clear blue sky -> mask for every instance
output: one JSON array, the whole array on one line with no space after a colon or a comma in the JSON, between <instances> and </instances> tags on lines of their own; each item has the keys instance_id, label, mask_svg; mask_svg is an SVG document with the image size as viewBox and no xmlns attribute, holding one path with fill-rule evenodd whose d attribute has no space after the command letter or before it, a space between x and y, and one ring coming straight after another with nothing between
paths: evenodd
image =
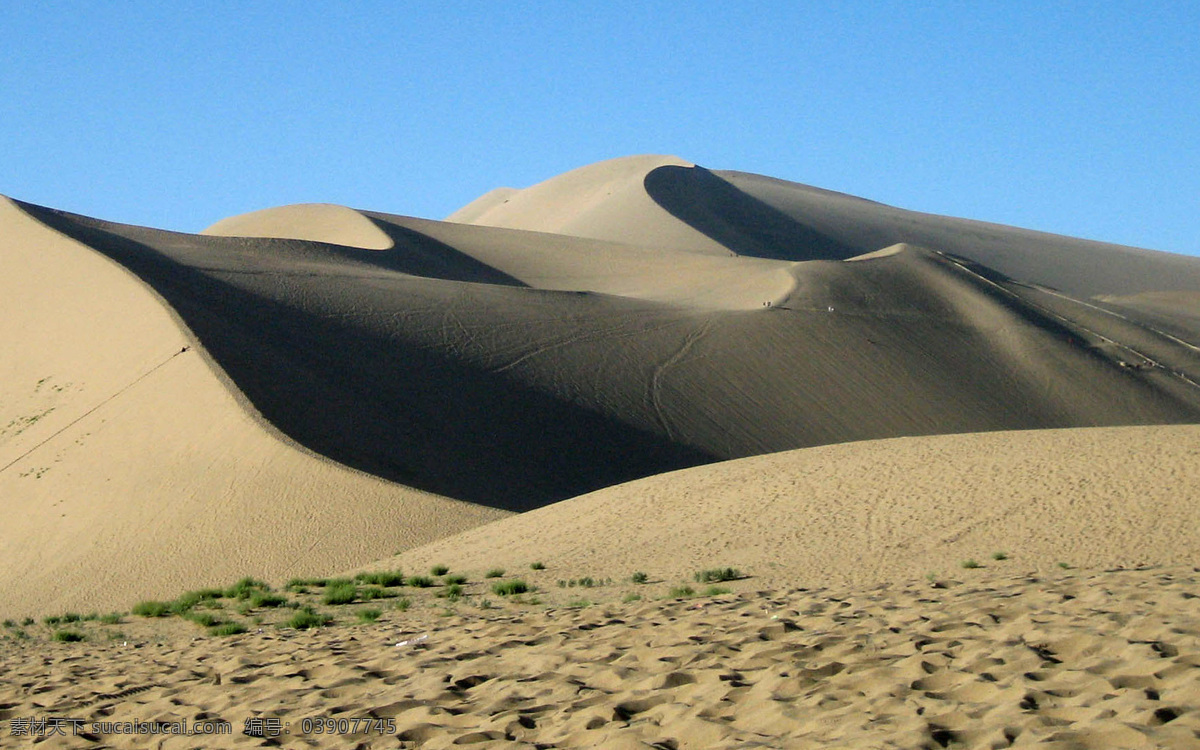
<instances>
[{"instance_id":1,"label":"clear blue sky","mask_svg":"<svg viewBox=\"0 0 1200 750\"><path fill-rule=\"evenodd\" d=\"M1162 250L1200 254L1200 2L544 2L43 2L8 0L0 5L0 194L103 218L193 232L225 216L289 202L327 202L438 219L494 186L522 187L593 161L637 153L669 153L711 168L758 172L924 211L975 218Z\"/></svg>"}]
</instances>

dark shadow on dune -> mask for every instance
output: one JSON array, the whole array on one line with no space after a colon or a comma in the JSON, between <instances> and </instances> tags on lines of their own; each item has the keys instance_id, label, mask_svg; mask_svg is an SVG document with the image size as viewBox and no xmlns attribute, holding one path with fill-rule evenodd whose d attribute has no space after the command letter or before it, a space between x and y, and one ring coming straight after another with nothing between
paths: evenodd
<instances>
[{"instance_id":1,"label":"dark shadow on dune","mask_svg":"<svg viewBox=\"0 0 1200 750\"><path fill-rule=\"evenodd\" d=\"M739 255L790 261L819 260L840 260L861 254L861 250L841 242L799 222L756 198L749 195L703 167L662 166L650 171L644 179L644 187L653 200L674 216Z\"/></svg>"},{"instance_id":2,"label":"dark shadow on dune","mask_svg":"<svg viewBox=\"0 0 1200 750\"><path fill-rule=\"evenodd\" d=\"M372 212L360 212L396 243L390 251L374 251L379 256L370 260L377 265L412 275L442 279L513 286L528 287L524 283L505 273L481 262L438 240L416 231L392 222L385 215Z\"/></svg>"},{"instance_id":3,"label":"dark shadow on dune","mask_svg":"<svg viewBox=\"0 0 1200 750\"><path fill-rule=\"evenodd\" d=\"M531 388L439 348L413 343L393 321L406 314L407 290L421 284L444 284L377 272L372 275L327 273L345 249L295 241L260 241L179 234L101 222L27 204L19 205L35 219L97 250L139 276L173 307L254 407L278 429L307 448L355 468L414 487L497 508L520 512L626 480L714 461L717 457L679 444ZM247 254L275 265L264 270L245 270ZM325 262L321 274L302 271Z\"/></svg>"}]
</instances>

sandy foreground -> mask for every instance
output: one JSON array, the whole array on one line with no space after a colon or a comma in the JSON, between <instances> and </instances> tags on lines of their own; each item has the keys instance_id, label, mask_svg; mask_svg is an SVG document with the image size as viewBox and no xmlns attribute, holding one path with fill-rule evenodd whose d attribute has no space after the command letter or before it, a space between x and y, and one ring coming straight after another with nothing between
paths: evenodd
<instances>
[{"instance_id":1,"label":"sandy foreground","mask_svg":"<svg viewBox=\"0 0 1200 750\"><path fill-rule=\"evenodd\" d=\"M406 613L389 609L375 625L337 626L309 631L273 629L220 639L168 632L112 643L7 642L0 658L0 745L7 747L425 747L594 747L633 748L775 747L918 748L924 747L1189 748L1200 746L1200 575L1192 566L1123 570L1059 570L1017 574L961 569L952 578L852 588L738 592L708 597L603 602L584 607L497 604L492 610L464 605L448 611L419 603ZM93 734L94 722L229 723L229 734L202 736ZM37 726L25 721L52 717L77 720L79 736L31 737ZM624 586L590 589L593 597L616 596Z\"/></svg>"}]
</instances>

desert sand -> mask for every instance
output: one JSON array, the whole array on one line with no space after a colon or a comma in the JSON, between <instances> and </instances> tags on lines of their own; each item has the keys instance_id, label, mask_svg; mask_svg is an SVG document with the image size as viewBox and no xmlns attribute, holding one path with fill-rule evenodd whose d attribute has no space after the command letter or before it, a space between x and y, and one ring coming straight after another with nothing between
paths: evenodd
<instances>
[{"instance_id":1,"label":"desert sand","mask_svg":"<svg viewBox=\"0 0 1200 750\"><path fill-rule=\"evenodd\" d=\"M321 204L266 209L221 220L198 235L125 225L0 199L1 345L0 489L6 520L0 530L0 746L34 744L11 733L25 717L230 721L235 733L221 738L168 738L161 747L287 746L790 747L1200 747L1195 570L1200 564L1200 259L913 212L760 175L709 170L676 157L640 156L593 164L525 189L498 188L442 221ZM286 602L218 604L197 622L128 614L136 602L229 583L245 575L268 581ZM351 604L324 603L320 583L282 588L286 580L399 569L411 577L442 564L467 578L378 592L359 582ZM299 722L316 717L395 719L395 726L355 736L253 737L241 733L246 718ZM151 739L108 734L38 742L45 747L141 747ZM310 604L337 622L311 632L284 626L289 612ZM693 573L726 566L739 573L713 591ZM512 598L491 585L519 579L535 589ZM112 622L61 620L64 613L113 612ZM220 637L203 626L219 620L251 632ZM54 642L64 627L83 643Z\"/></svg>"}]
</instances>

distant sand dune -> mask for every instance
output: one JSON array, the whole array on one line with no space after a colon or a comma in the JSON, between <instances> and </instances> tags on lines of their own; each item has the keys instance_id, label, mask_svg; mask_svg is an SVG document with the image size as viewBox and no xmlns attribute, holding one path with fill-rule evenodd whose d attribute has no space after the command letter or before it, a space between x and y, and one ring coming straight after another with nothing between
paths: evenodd
<instances>
[{"instance_id":1,"label":"distant sand dune","mask_svg":"<svg viewBox=\"0 0 1200 750\"><path fill-rule=\"evenodd\" d=\"M130 599L249 574L277 578L352 568L401 550L415 562L469 547L418 547L517 512L542 508L469 537L478 553L520 560L539 550L564 565L625 567L616 550L635 550L674 574L718 555L766 580L878 580L897 570L913 576L1006 546L1041 566L1063 554L1074 564L1192 559L1195 432L1190 426L1030 433L1017 430L1200 424L1200 260L919 213L771 178L708 170L675 157L641 156L594 164L521 190L494 191L441 222L320 204L269 209L226 219L197 236L118 224L8 200L0 212L0 288L8 302L0 326L7 357L0 361L0 491L13 521L0 538L0 610L125 606Z\"/></svg>"}]
</instances>

